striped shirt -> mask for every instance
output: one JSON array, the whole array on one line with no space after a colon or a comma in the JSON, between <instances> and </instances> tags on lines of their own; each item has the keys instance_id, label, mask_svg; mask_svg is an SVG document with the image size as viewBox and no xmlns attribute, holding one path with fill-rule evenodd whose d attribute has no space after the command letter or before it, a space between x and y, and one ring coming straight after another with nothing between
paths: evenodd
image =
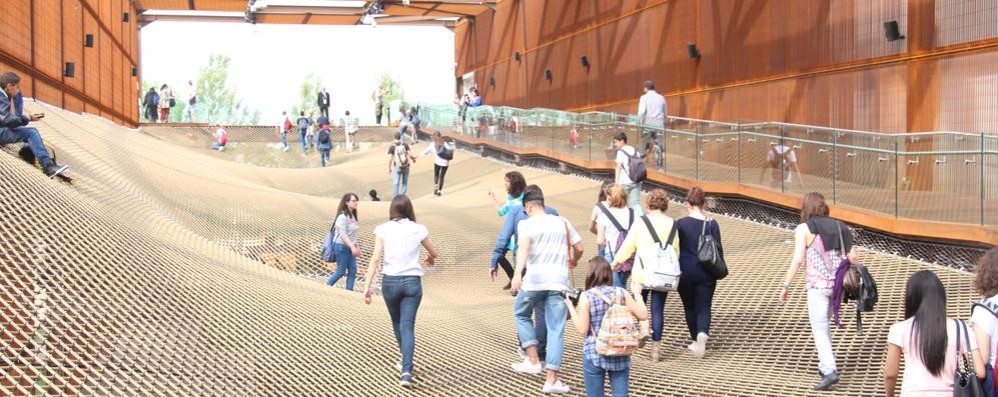
<instances>
[{"instance_id":1,"label":"striped shirt","mask_svg":"<svg viewBox=\"0 0 998 397\"><path fill-rule=\"evenodd\" d=\"M569 239L573 245L581 242L581 237L567 220L559 216L545 214L528 218L520 221L517 228L520 241L531 241L530 248L527 258L526 274L523 279L522 289L526 291L560 291L568 288L568 271ZM566 237L566 226L571 237Z\"/></svg>"}]
</instances>

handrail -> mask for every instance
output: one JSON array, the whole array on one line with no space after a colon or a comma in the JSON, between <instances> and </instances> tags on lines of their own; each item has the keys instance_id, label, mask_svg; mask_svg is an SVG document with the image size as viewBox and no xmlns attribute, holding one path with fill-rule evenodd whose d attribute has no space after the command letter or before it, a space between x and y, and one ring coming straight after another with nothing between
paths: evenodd
<instances>
[{"instance_id":1,"label":"handrail","mask_svg":"<svg viewBox=\"0 0 998 397\"><path fill-rule=\"evenodd\" d=\"M595 112L577 113L538 108L526 110L509 107L482 107L466 109L461 118L451 105L421 105L421 119L427 128L453 128L456 133L528 150L543 149L548 153L589 161L612 161L612 151L607 148L612 134L625 133L630 143L647 149L649 170L660 168L665 175L703 183L727 183L799 196L808 191L821 191L829 202L878 213L899 220L929 221L992 227L998 226L998 180L990 176L998 171L998 136L947 131L906 134L891 134L788 123L751 121L723 122L671 116L663 126L640 125L634 115ZM783 143L793 151L794 156L774 159L771 147L774 141ZM771 168L774 161L785 164ZM822 135L807 136L817 131Z\"/></svg>"}]
</instances>

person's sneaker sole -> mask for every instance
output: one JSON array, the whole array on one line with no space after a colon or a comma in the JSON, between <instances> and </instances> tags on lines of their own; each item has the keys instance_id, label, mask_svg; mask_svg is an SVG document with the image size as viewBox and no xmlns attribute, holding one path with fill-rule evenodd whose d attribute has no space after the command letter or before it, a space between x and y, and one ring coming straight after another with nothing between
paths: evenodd
<instances>
[{"instance_id":1,"label":"person's sneaker sole","mask_svg":"<svg viewBox=\"0 0 998 397\"><path fill-rule=\"evenodd\" d=\"M62 165L54 172L50 175L48 175L49 178L53 178L57 176L66 171L69 167L68 165Z\"/></svg>"},{"instance_id":2,"label":"person's sneaker sole","mask_svg":"<svg viewBox=\"0 0 998 397\"><path fill-rule=\"evenodd\" d=\"M693 352L695 357L699 358L703 358L705 354L706 346L709 336L703 333L698 333L697 338L696 343L695 343Z\"/></svg>"}]
</instances>

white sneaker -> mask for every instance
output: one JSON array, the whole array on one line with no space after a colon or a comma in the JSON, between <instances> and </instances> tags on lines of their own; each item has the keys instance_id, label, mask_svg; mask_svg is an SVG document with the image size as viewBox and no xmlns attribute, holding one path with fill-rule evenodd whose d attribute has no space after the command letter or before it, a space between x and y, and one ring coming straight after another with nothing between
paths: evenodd
<instances>
[{"instance_id":1,"label":"white sneaker","mask_svg":"<svg viewBox=\"0 0 998 397\"><path fill-rule=\"evenodd\" d=\"M705 354L706 343L709 338L708 334L702 333L698 333L696 342L693 344L694 349L693 350L694 355L698 358L703 358Z\"/></svg>"},{"instance_id":2,"label":"white sneaker","mask_svg":"<svg viewBox=\"0 0 998 397\"><path fill-rule=\"evenodd\" d=\"M224 146L220 146L222 147L219 147L218 151L224 151L225 147Z\"/></svg>"},{"instance_id":3,"label":"white sneaker","mask_svg":"<svg viewBox=\"0 0 998 397\"><path fill-rule=\"evenodd\" d=\"M542 389L543 393L550 394L559 394L568 393L571 389L566 385L564 385L559 379L553 384L548 384L546 383Z\"/></svg>"},{"instance_id":4,"label":"white sneaker","mask_svg":"<svg viewBox=\"0 0 998 397\"><path fill-rule=\"evenodd\" d=\"M287 152L289 149L289 147L284 147L283 150L285 152Z\"/></svg>"},{"instance_id":5,"label":"white sneaker","mask_svg":"<svg viewBox=\"0 0 998 397\"><path fill-rule=\"evenodd\" d=\"M692 351L690 352L695 352L696 348L696 342L692 342L689 346L688 344L688 350Z\"/></svg>"},{"instance_id":6,"label":"white sneaker","mask_svg":"<svg viewBox=\"0 0 998 397\"><path fill-rule=\"evenodd\" d=\"M523 362L517 363L513 363L511 366L514 371L520 373L525 374L536 375L541 374L542 370L542 366L540 363L536 364L531 364L529 359L525 359Z\"/></svg>"}]
</instances>

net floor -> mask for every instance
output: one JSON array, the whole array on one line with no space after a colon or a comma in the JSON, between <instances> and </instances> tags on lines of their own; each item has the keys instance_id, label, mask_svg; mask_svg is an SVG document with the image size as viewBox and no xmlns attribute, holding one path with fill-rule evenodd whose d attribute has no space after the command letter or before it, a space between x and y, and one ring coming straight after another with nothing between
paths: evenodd
<instances>
[{"instance_id":1,"label":"net floor","mask_svg":"<svg viewBox=\"0 0 998 397\"><path fill-rule=\"evenodd\" d=\"M320 246L343 192L358 192L363 255L358 260L359 275L366 271L374 226L388 220L388 202L371 202L365 193L372 188L387 196L392 187L383 148L335 154L329 168L269 168L233 161L203 145L179 145L90 116L82 116L29 104L29 109L49 114L37 127L76 180L73 186L50 180L6 151L0 154L0 321L0 395L142 396L146 395L291 396L502 396L539 395L544 378L514 374L509 365L517 360L511 298L499 281L489 282L487 266L500 224L486 193L490 187L500 191L507 166L459 151L448 172L443 197L432 196L432 159L426 156L414 164L408 185L419 223L427 224L442 257L424 279L424 295L416 326L416 387L410 391L399 388L395 364L400 358L382 299L365 306L359 293L323 285L329 270L319 259ZM688 337L678 296L671 293L667 301L662 363L650 363L646 349L633 358L630 381L631 396L702 396L883 395L882 367L889 324L902 319L903 287L908 274L928 268L937 272L946 285L951 316L967 317L973 297L969 274L865 250L861 256L880 284L881 301L874 312L864 316L865 333L857 336L851 316L832 334L842 382L829 392L812 392L817 364L806 311L803 279L797 278L789 304L779 306L776 295L791 256L791 231L719 216L731 276L719 283L715 296L711 337L705 359L695 359L686 348ZM585 231L598 182L523 168L528 183L541 185L550 203L583 233L587 257L595 253L595 236ZM580 335L567 330L562 377L575 396L583 395ZM582 285L586 270L582 266L573 275L576 285ZM668 214L681 217L684 208L673 202ZM319 162L314 152L300 161Z\"/></svg>"}]
</instances>

